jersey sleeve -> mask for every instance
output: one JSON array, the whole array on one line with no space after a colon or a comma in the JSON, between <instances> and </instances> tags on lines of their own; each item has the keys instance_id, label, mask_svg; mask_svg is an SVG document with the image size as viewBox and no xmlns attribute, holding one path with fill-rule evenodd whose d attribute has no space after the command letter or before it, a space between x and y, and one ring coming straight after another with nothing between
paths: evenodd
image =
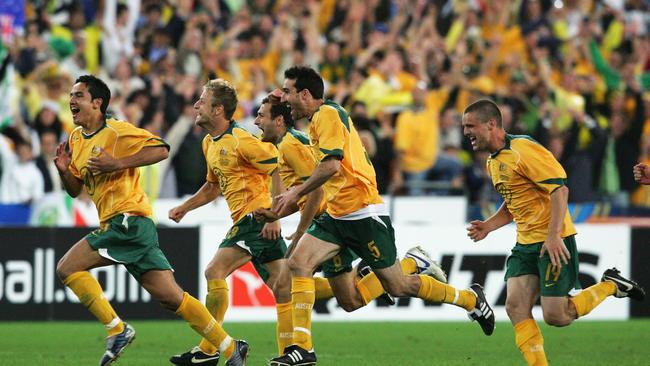
<instances>
[{"instance_id":1,"label":"jersey sleeve","mask_svg":"<svg viewBox=\"0 0 650 366\"><path fill-rule=\"evenodd\" d=\"M161 138L144 129L138 128L128 123L125 122L120 125L120 138L119 142L120 146L120 157L133 155L140 151L143 147L166 147L169 151L169 145Z\"/></svg>"},{"instance_id":2,"label":"jersey sleeve","mask_svg":"<svg viewBox=\"0 0 650 366\"><path fill-rule=\"evenodd\" d=\"M564 169L561 165L555 158L552 153L541 145L532 141L524 140L516 144L520 145L515 148L521 155L518 166L521 174L525 176L539 187L549 193L566 184L567 175Z\"/></svg>"},{"instance_id":3,"label":"jersey sleeve","mask_svg":"<svg viewBox=\"0 0 650 366\"><path fill-rule=\"evenodd\" d=\"M295 173L301 180L305 180L309 178L313 172L317 164L316 160L309 148L303 145L299 146L293 146L289 145L282 148L282 152L283 158L286 163Z\"/></svg>"},{"instance_id":4,"label":"jersey sleeve","mask_svg":"<svg viewBox=\"0 0 650 366\"><path fill-rule=\"evenodd\" d=\"M318 137L320 151L323 155L323 159L332 156L342 158L343 156L345 142L347 133L349 133L349 121L346 116L341 116L333 107L322 107L319 112L318 119L315 126L315 131Z\"/></svg>"},{"instance_id":5,"label":"jersey sleeve","mask_svg":"<svg viewBox=\"0 0 650 366\"><path fill-rule=\"evenodd\" d=\"M277 167L278 159L278 152L276 147L272 144L263 142L248 133L242 133L239 137L241 141L239 147L239 151L243 158L256 168L270 175Z\"/></svg>"},{"instance_id":6,"label":"jersey sleeve","mask_svg":"<svg viewBox=\"0 0 650 366\"><path fill-rule=\"evenodd\" d=\"M206 181L212 183L218 184L218 179L211 168L210 167L208 153L208 149L211 138L207 133L202 142L202 149L206 164Z\"/></svg>"}]
</instances>

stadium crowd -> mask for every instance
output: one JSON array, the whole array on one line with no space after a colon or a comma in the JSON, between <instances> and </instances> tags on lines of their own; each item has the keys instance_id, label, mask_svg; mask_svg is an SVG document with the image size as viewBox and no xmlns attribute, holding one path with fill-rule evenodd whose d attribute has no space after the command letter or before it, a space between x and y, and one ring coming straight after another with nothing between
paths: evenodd
<instances>
[{"instance_id":1,"label":"stadium crowd","mask_svg":"<svg viewBox=\"0 0 650 366\"><path fill-rule=\"evenodd\" d=\"M149 197L181 197L196 192L205 182L206 171L200 143L205 133L193 124L195 113L192 105L205 81L216 78L228 79L236 86L240 102L234 118L252 131L258 130L252 121L263 98L282 83L283 71L293 64L313 65L326 79L326 95L348 109L376 170L380 194L467 194L471 203L500 200L485 172L486 152L473 153L459 126L464 106L486 96L498 102L508 134L528 134L548 148L567 170L571 202L605 201L620 206L650 206L650 187L641 187L633 180L632 167L638 162L650 162L650 2L639 0L554 0L458 0L341 0L245 0L125 0L38 0L25 2L25 22L21 29L4 33L0 49L0 143L1 163L0 203L28 203L38 200L45 192L61 190L61 183L53 163L56 147L74 128L68 97L74 79L89 72L107 81L112 93L109 113L163 137L171 145L170 158L154 166L143 168L142 183Z\"/></svg>"}]
</instances>

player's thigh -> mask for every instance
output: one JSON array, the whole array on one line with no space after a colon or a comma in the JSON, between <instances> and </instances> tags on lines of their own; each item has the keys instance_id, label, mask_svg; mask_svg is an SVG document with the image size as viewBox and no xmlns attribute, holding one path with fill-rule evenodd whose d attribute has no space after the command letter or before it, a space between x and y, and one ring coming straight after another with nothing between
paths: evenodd
<instances>
[{"instance_id":1,"label":"player's thigh","mask_svg":"<svg viewBox=\"0 0 650 366\"><path fill-rule=\"evenodd\" d=\"M288 266L294 276L299 276L310 277L318 266L325 261L335 256L341 249L340 245L330 242L321 239L306 232L301 238L288 260Z\"/></svg>"},{"instance_id":2,"label":"player's thigh","mask_svg":"<svg viewBox=\"0 0 650 366\"><path fill-rule=\"evenodd\" d=\"M205 270L205 275L208 280L213 279L224 279L237 269L239 268L251 260L252 255L236 245L232 247L220 247L217 251Z\"/></svg>"},{"instance_id":3,"label":"player's thigh","mask_svg":"<svg viewBox=\"0 0 650 366\"><path fill-rule=\"evenodd\" d=\"M523 320L532 318L532 309L534 305L539 297L540 290L539 285L539 276L530 274L507 278L507 287L506 310L513 324L516 324Z\"/></svg>"},{"instance_id":4,"label":"player's thigh","mask_svg":"<svg viewBox=\"0 0 650 366\"><path fill-rule=\"evenodd\" d=\"M140 284L151 294L153 298L162 303L168 304L176 308L179 306L182 301L184 292L180 286L177 283L171 270L150 270L140 275Z\"/></svg>"},{"instance_id":5,"label":"player's thigh","mask_svg":"<svg viewBox=\"0 0 650 366\"><path fill-rule=\"evenodd\" d=\"M59 261L57 265L57 273L61 280L62 280L76 272L83 271L98 267L114 264L115 262L101 256L99 254L96 250L91 247L87 240L84 238L80 240L69 249Z\"/></svg>"}]
</instances>

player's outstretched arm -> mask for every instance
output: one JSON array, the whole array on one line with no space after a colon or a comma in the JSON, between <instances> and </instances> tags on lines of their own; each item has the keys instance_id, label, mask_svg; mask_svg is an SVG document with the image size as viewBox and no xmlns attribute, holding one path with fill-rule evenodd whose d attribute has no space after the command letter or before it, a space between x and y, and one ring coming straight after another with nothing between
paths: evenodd
<instances>
[{"instance_id":1,"label":"player's outstretched arm","mask_svg":"<svg viewBox=\"0 0 650 366\"><path fill-rule=\"evenodd\" d=\"M101 148L98 155L89 159L87 165L93 172L102 173L107 173L115 171L154 164L165 159L169 156L169 151L167 146L148 146L143 148L136 153L132 155L117 159Z\"/></svg>"},{"instance_id":2,"label":"player's outstretched arm","mask_svg":"<svg viewBox=\"0 0 650 366\"><path fill-rule=\"evenodd\" d=\"M68 194L73 197L77 197L80 193L83 186L83 182L72 174L69 168L71 161L71 152L67 150L67 142L62 142L57 148L56 155L54 159L55 165L58 171L64 186Z\"/></svg>"},{"instance_id":3,"label":"player's outstretched arm","mask_svg":"<svg viewBox=\"0 0 650 366\"><path fill-rule=\"evenodd\" d=\"M220 189L217 183L206 182L196 193L180 205L171 209L168 214L168 218L178 223L190 211L215 200L220 193Z\"/></svg>"},{"instance_id":4,"label":"player's outstretched arm","mask_svg":"<svg viewBox=\"0 0 650 366\"><path fill-rule=\"evenodd\" d=\"M504 202L497 211L491 217L484 221L477 220L471 221L467 229L469 238L476 242L483 239L491 232L511 222L513 219L512 215L508 209L506 203Z\"/></svg>"}]
</instances>

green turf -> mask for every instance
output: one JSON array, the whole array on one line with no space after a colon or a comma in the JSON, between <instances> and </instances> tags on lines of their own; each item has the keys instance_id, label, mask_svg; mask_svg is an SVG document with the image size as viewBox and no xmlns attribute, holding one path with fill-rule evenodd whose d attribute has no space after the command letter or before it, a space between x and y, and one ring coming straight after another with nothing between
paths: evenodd
<instances>
[{"instance_id":1,"label":"green turf","mask_svg":"<svg viewBox=\"0 0 650 366\"><path fill-rule=\"evenodd\" d=\"M314 327L317 355L321 366L406 365L525 365L514 345L513 332L509 323L499 323L493 336L485 338L476 324L451 322L397 323L348 322L344 323L316 323ZM599 322L581 321L567 328L553 328L542 325L547 356L552 365L648 365L650 358L650 320L635 320L624 322ZM104 349L103 327L91 322L0 322L0 366L17 365L95 365ZM116 365L166 365L169 355L189 349L198 340L190 328L180 321L137 321L132 323L137 332L137 338ZM275 325L271 323L241 323L227 325L227 329L233 336L246 338L252 344L248 365L253 366L266 365L265 361L275 354Z\"/></svg>"}]
</instances>

